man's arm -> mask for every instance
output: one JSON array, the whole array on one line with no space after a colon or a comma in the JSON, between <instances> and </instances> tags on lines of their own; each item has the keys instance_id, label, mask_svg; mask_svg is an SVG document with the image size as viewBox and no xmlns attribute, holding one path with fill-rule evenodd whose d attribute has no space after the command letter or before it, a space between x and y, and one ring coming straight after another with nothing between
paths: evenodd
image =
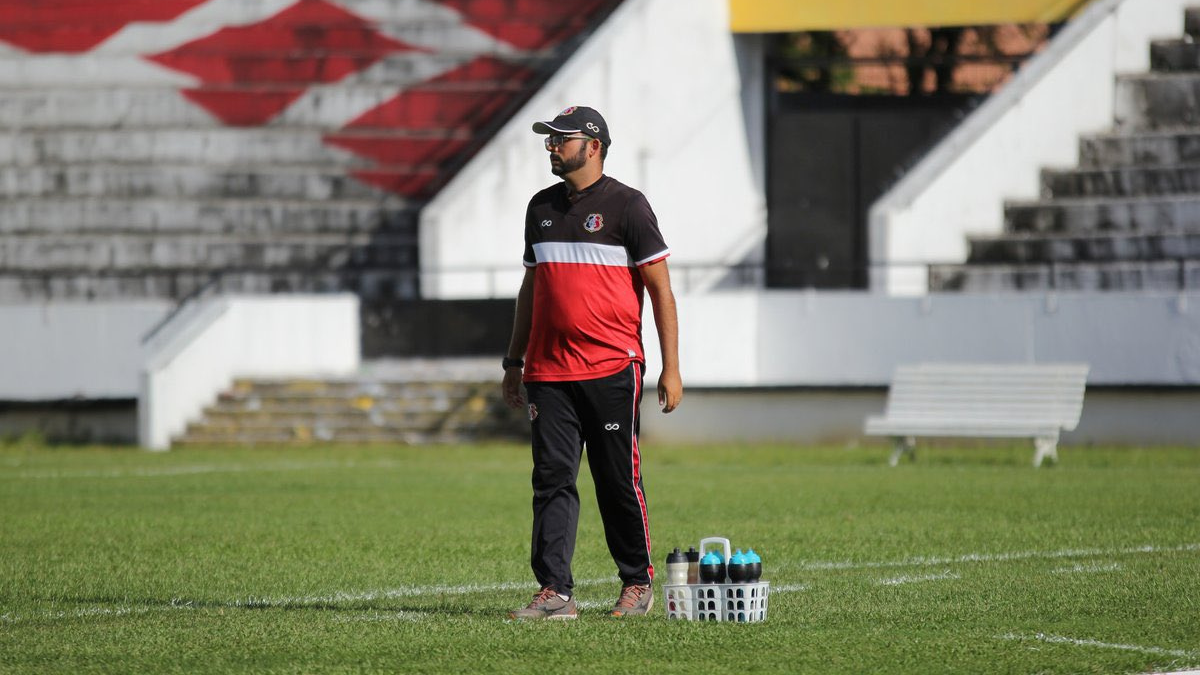
<instances>
[{"instance_id":1,"label":"man's arm","mask_svg":"<svg viewBox=\"0 0 1200 675\"><path fill-rule=\"evenodd\" d=\"M536 272L535 267L526 267L525 274L516 300L512 333L506 357L516 359L523 359L528 343L531 327L534 277ZM514 366L505 369L502 384L503 395L506 402L511 408L518 408L524 405L525 401L521 391L522 369Z\"/></svg>"},{"instance_id":2,"label":"man's arm","mask_svg":"<svg viewBox=\"0 0 1200 675\"><path fill-rule=\"evenodd\" d=\"M663 412L670 413L679 405L683 395L683 388L679 370L678 351L678 323L675 299L671 288L668 267L664 259L644 266L640 268L641 275L651 301L660 344L662 359L662 371L658 384L658 400Z\"/></svg>"}]
</instances>

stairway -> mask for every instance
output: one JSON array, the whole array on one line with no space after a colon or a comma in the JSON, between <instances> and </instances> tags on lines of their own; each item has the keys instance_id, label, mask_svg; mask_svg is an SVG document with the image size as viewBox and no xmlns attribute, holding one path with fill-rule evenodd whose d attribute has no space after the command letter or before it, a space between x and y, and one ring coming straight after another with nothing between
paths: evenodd
<instances>
[{"instance_id":1,"label":"stairway","mask_svg":"<svg viewBox=\"0 0 1200 675\"><path fill-rule=\"evenodd\" d=\"M498 439L515 440L528 439L528 422L522 411L508 410L500 397L499 378L488 381L423 380L386 380L368 378L351 380L239 380L204 411L202 419L189 425L185 433L173 441L173 447L226 445L247 446L278 446L324 444L388 444L415 445L469 442Z\"/></svg>"},{"instance_id":2,"label":"stairway","mask_svg":"<svg viewBox=\"0 0 1200 675\"><path fill-rule=\"evenodd\" d=\"M395 0L116 0L95 5L67 0L12 0L0 5L0 301L157 298L180 299L207 285L228 291L267 292L351 290L368 299L418 297L417 216L422 205L446 183L563 61L620 0Z\"/></svg>"},{"instance_id":3,"label":"stairway","mask_svg":"<svg viewBox=\"0 0 1200 675\"><path fill-rule=\"evenodd\" d=\"M1116 111L1113 131L1081 138L1078 167L1068 170L1042 170L1042 198L1035 201L1006 203L1003 234L969 237L967 262L957 265L932 265L928 273L931 291L1110 291L1171 290L1200 287L1200 43L1200 7L1185 11L1184 38L1153 42L1150 47L1151 72L1119 77L1116 83Z\"/></svg>"}]
</instances>

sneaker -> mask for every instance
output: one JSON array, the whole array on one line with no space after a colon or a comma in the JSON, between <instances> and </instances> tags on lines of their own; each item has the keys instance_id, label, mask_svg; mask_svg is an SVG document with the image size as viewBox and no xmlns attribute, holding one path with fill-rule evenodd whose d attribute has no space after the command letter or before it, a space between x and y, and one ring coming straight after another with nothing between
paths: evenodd
<instances>
[{"instance_id":1,"label":"sneaker","mask_svg":"<svg viewBox=\"0 0 1200 675\"><path fill-rule=\"evenodd\" d=\"M553 588L547 587L535 594L531 603L525 608L509 612L509 619L575 619L577 615L576 603L573 597L566 600L562 599Z\"/></svg>"},{"instance_id":2,"label":"sneaker","mask_svg":"<svg viewBox=\"0 0 1200 675\"><path fill-rule=\"evenodd\" d=\"M610 614L615 617L642 615L647 614L653 605L653 594L651 585L630 585L623 588L619 598Z\"/></svg>"}]
</instances>

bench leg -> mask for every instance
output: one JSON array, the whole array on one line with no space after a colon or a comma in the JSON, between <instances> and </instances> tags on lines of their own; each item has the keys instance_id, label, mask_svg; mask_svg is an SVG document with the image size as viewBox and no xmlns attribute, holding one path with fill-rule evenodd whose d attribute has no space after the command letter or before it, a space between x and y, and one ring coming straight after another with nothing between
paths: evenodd
<instances>
[{"instance_id":1,"label":"bench leg","mask_svg":"<svg viewBox=\"0 0 1200 675\"><path fill-rule=\"evenodd\" d=\"M1035 438L1035 454L1033 462L1034 467L1038 467L1042 466L1044 460L1048 459L1053 463L1057 463L1058 459L1057 454L1057 447L1058 437L1057 434L1053 436L1044 436Z\"/></svg>"},{"instance_id":2,"label":"bench leg","mask_svg":"<svg viewBox=\"0 0 1200 675\"><path fill-rule=\"evenodd\" d=\"M902 456L906 454L911 458L915 460L915 438L911 436L905 437L897 436L893 438L894 449L889 460L889 465L893 467L897 466Z\"/></svg>"}]
</instances>

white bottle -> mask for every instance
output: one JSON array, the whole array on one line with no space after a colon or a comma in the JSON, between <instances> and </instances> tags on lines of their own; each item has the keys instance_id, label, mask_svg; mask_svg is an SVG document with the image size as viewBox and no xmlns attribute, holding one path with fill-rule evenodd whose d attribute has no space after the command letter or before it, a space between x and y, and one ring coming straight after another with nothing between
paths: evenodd
<instances>
[{"instance_id":1,"label":"white bottle","mask_svg":"<svg viewBox=\"0 0 1200 675\"><path fill-rule=\"evenodd\" d=\"M688 563L686 555L677 547L668 555L666 563L667 565L667 585L685 585L688 581Z\"/></svg>"}]
</instances>

